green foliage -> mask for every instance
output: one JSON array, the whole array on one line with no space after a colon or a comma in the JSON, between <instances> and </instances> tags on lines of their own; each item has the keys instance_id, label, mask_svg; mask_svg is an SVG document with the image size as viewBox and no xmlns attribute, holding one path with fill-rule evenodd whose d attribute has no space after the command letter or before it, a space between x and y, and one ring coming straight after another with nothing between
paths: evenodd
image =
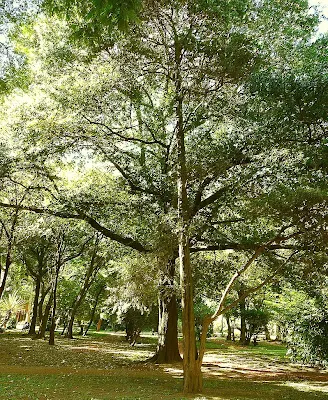
<instances>
[{"instance_id":1,"label":"green foliage","mask_svg":"<svg viewBox=\"0 0 328 400\"><path fill-rule=\"evenodd\" d=\"M15 324L15 314L20 311L24 310L26 304L26 300L22 299L22 298L18 292L13 292L3 296L0 300L0 314L1 322L0 329L6 329L7 325L10 325L11 323ZM15 327L14 325L9 327Z\"/></svg>"},{"instance_id":2,"label":"green foliage","mask_svg":"<svg viewBox=\"0 0 328 400\"><path fill-rule=\"evenodd\" d=\"M22 24L27 23L30 19L34 17L38 9L39 4L39 0L22 0L18 2L14 2L9 0L1 0L0 3L0 95L5 94L17 86L26 87L26 79L28 76L27 71L24 67L24 59L19 54L15 52L15 47L13 43L12 36L16 26Z\"/></svg>"},{"instance_id":3,"label":"green foliage","mask_svg":"<svg viewBox=\"0 0 328 400\"><path fill-rule=\"evenodd\" d=\"M96 50L113 45L113 39L116 39L120 30L127 30L130 25L138 21L138 16L143 2L140 0L111 0L101 1L97 0L73 2L69 0L45 0L42 5L46 11L51 14L56 14L65 18L70 22L72 33L74 39L87 44Z\"/></svg>"},{"instance_id":4,"label":"green foliage","mask_svg":"<svg viewBox=\"0 0 328 400\"><path fill-rule=\"evenodd\" d=\"M276 294L271 301L268 298L265 303L272 313L272 320L278 324L287 344L288 350L288 355L293 361L300 362L312 365L327 366L328 358L327 325L327 298L324 286L319 290L320 284L317 280L317 290L315 294L312 291L311 296L301 289L295 290L290 288L290 286L286 286L280 295ZM310 292L313 285L306 284L304 288ZM321 280L326 278L320 277Z\"/></svg>"},{"instance_id":5,"label":"green foliage","mask_svg":"<svg viewBox=\"0 0 328 400\"><path fill-rule=\"evenodd\" d=\"M196 335L199 340L202 330L202 324L204 317L208 316L213 314L214 310L213 306L211 307L207 305L207 304L200 300L199 300L194 303L195 323ZM207 333L207 337L211 337L213 334L213 324L211 324L209 328Z\"/></svg>"},{"instance_id":6,"label":"green foliage","mask_svg":"<svg viewBox=\"0 0 328 400\"><path fill-rule=\"evenodd\" d=\"M309 309L309 307L304 307L300 313L297 309L297 319L292 326L292 331L287 342L288 348L288 355L295 361L300 361L307 364L323 366L326 367L328 364L328 324L327 320L328 314L327 308L317 305Z\"/></svg>"},{"instance_id":7,"label":"green foliage","mask_svg":"<svg viewBox=\"0 0 328 400\"><path fill-rule=\"evenodd\" d=\"M253 334L257 334L263 332L265 326L268 324L269 320L269 314L268 310L256 308L250 308L250 307L245 310L244 315L250 333L250 337Z\"/></svg>"}]
</instances>

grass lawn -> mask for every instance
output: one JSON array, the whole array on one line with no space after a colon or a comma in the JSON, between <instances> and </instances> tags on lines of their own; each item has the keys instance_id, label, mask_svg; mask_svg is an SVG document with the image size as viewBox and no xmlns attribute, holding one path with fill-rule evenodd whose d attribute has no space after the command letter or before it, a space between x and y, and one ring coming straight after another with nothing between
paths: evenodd
<instances>
[{"instance_id":1,"label":"grass lawn","mask_svg":"<svg viewBox=\"0 0 328 400\"><path fill-rule=\"evenodd\" d=\"M181 393L182 385L182 372L180 364L164 366L155 365L142 362L151 355L155 347L155 337L142 337L142 342L132 348L125 341L123 336L110 334L93 334L89 337L71 340L57 337L55 347L50 347L46 341L33 340L21 333L0 334L0 400L14 400L18 399L43 400L93 400L116 399L124 400L151 399L159 400L163 399L182 400L187 398ZM278 400L282 399L297 400L311 400L328 399L328 372L292 365L286 359L284 346L262 342L258 346L245 348L224 341L210 340L204 362L204 393L189 398L205 400Z\"/></svg>"}]
</instances>

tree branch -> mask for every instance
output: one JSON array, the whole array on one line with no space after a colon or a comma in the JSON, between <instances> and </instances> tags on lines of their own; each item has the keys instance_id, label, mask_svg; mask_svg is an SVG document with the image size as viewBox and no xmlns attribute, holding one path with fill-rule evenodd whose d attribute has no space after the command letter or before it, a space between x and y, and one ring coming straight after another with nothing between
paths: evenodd
<instances>
[{"instance_id":1,"label":"tree branch","mask_svg":"<svg viewBox=\"0 0 328 400\"><path fill-rule=\"evenodd\" d=\"M121 139L125 141L132 142L136 142L150 145L157 144L164 145L156 139L151 141L133 137L128 137L121 134L121 132L131 129L135 128L133 127L128 127L123 130L117 131L114 130L107 125L103 123L95 121L90 120L89 118L84 115L83 116L90 124L95 125L101 126L101 127L106 129L112 134L117 136Z\"/></svg>"},{"instance_id":2,"label":"tree branch","mask_svg":"<svg viewBox=\"0 0 328 400\"><path fill-rule=\"evenodd\" d=\"M200 247L194 247L190 248L190 252L193 253L211 251L236 250L254 250L260 246L258 243L250 244L245 244L230 242L232 243L225 243ZM292 245L272 244L266 247L267 250L321 250L313 246L301 245Z\"/></svg>"},{"instance_id":3,"label":"tree branch","mask_svg":"<svg viewBox=\"0 0 328 400\"><path fill-rule=\"evenodd\" d=\"M139 242L129 237L124 236L116 233L109 229L103 226L93 218L80 211L74 214L74 213L65 212L52 210L47 208L41 208L29 206L16 205L0 202L0 207L9 208L32 212L39 214L45 214L50 215L61 218L67 219L71 219L82 220L86 222L91 226L97 231L103 234L104 236L109 238L128 247L132 248L141 252L150 252L151 250L146 248Z\"/></svg>"},{"instance_id":4,"label":"tree branch","mask_svg":"<svg viewBox=\"0 0 328 400\"><path fill-rule=\"evenodd\" d=\"M245 291L242 296L241 296L237 299L221 310L219 314L215 313L211 318L211 319L214 317L213 321L220 315L225 313L234 307L241 301L251 294L257 291L270 282L274 279L279 272L290 260L298 251L296 251L292 253L292 254L285 262L280 265L273 274L269 276L260 284Z\"/></svg>"}]
</instances>

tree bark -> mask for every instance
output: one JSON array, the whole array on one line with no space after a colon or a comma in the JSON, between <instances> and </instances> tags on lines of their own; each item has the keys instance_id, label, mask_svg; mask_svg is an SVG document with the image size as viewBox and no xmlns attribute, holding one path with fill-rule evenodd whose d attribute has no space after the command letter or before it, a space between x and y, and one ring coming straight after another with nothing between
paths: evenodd
<instances>
[{"instance_id":1,"label":"tree bark","mask_svg":"<svg viewBox=\"0 0 328 400\"><path fill-rule=\"evenodd\" d=\"M53 292L51 292L47 303L45 309L44 314L43 312L42 319L40 325L39 334L38 332L37 338L45 338L45 336L48 320L49 315L52 303L53 303Z\"/></svg>"},{"instance_id":2,"label":"tree bark","mask_svg":"<svg viewBox=\"0 0 328 400\"><path fill-rule=\"evenodd\" d=\"M93 306L89 322L84 332L83 336L86 336L90 328L93 321L94 315L95 317L95 313L99 300L100 296L105 287L103 286L102 286L97 293L95 300L94 306Z\"/></svg>"},{"instance_id":3,"label":"tree bark","mask_svg":"<svg viewBox=\"0 0 328 400\"><path fill-rule=\"evenodd\" d=\"M232 339L232 330L229 316L225 316L227 324L228 331L227 336L227 338L225 338L229 341L233 340Z\"/></svg>"},{"instance_id":4,"label":"tree bark","mask_svg":"<svg viewBox=\"0 0 328 400\"><path fill-rule=\"evenodd\" d=\"M179 65L180 67L181 50L177 41L176 46L176 64L178 67L176 72L177 76L176 86L177 102L177 125L176 130L177 152L177 171L178 207L178 224L179 232L178 236L179 250L180 274L180 283L182 298L182 321L183 343L183 368L184 384L183 389L184 393L197 393L202 391L202 382L201 365L198 361L198 355L196 347L195 323L193 297L193 283L190 259L189 236L189 209L187 193L187 175L186 166L185 143L183 123L182 98L182 85Z\"/></svg>"},{"instance_id":5,"label":"tree bark","mask_svg":"<svg viewBox=\"0 0 328 400\"><path fill-rule=\"evenodd\" d=\"M200 368L197 361L198 355L196 348L195 323L193 297L193 285L190 258L188 226L183 217L182 220L182 225L180 229L179 238L180 278L180 283L182 295L182 320L183 342L183 358L184 380L184 393L196 393L202 391L202 378ZM186 181L183 177L179 182L180 200L182 197L182 203L185 203L186 197ZM181 209L185 212L185 208L182 205Z\"/></svg>"},{"instance_id":6,"label":"tree bark","mask_svg":"<svg viewBox=\"0 0 328 400\"><path fill-rule=\"evenodd\" d=\"M268 341L272 340L271 339L270 333L267 323L264 327L265 334L267 342Z\"/></svg>"},{"instance_id":7,"label":"tree bark","mask_svg":"<svg viewBox=\"0 0 328 400\"><path fill-rule=\"evenodd\" d=\"M86 290L81 290L77 297L76 301L74 303L71 311L69 317L69 321L67 326L67 330L66 337L72 339L73 337L73 327L76 314L85 296L86 292Z\"/></svg>"},{"instance_id":8,"label":"tree bark","mask_svg":"<svg viewBox=\"0 0 328 400\"><path fill-rule=\"evenodd\" d=\"M12 263L12 252L14 244L14 235L16 226L18 219L18 215L19 211L17 208L14 213L12 222L9 230L7 230L3 221L1 221L1 224L6 234L8 244L7 247L7 251L5 263L5 267L0 269L4 270L3 271L2 278L0 286L0 299L1 299L4 291L9 271L9 269ZM23 197L24 199L25 195L25 193Z\"/></svg>"},{"instance_id":9,"label":"tree bark","mask_svg":"<svg viewBox=\"0 0 328 400\"><path fill-rule=\"evenodd\" d=\"M3 273L0 288L0 300L4 291L10 267L12 262L11 257L12 244L13 243L9 242L8 247L5 264L5 266L3 270Z\"/></svg>"},{"instance_id":10,"label":"tree bark","mask_svg":"<svg viewBox=\"0 0 328 400\"><path fill-rule=\"evenodd\" d=\"M159 310L158 333L158 342L156 354L149 360L160 364L179 362L182 361L179 351L178 340L178 328L177 324L178 320L177 305L177 300L174 292L175 260L175 256L169 260L165 271L160 278L159 289Z\"/></svg>"},{"instance_id":11,"label":"tree bark","mask_svg":"<svg viewBox=\"0 0 328 400\"><path fill-rule=\"evenodd\" d=\"M161 364L178 362L182 361L179 350L178 341L178 334L177 323L178 319L177 310L177 304L176 295L172 295L169 299L159 299L159 313L158 336L158 344L156 354L155 362Z\"/></svg>"},{"instance_id":12,"label":"tree bark","mask_svg":"<svg viewBox=\"0 0 328 400\"><path fill-rule=\"evenodd\" d=\"M245 300L241 300L239 304L240 310L240 324L241 322L240 331L240 342L242 345L246 345L247 344L246 335L247 331L246 326L245 313L246 309L246 305ZM239 298L240 297L241 297L243 293L242 291L238 291Z\"/></svg>"},{"instance_id":13,"label":"tree bark","mask_svg":"<svg viewBox=\"0 0 328 400\"><path fill-rule=\"evenodd\" d=\"M51 316L51 322L49 336L49 345L54 345L55 343L55 337L56 319L55 321L56 313L56 308L57 304L56 297L57 292L58 280L60 268L62 264L59 256L58 264L56 266L55 277L53 289L52 294L53 292L53 300Z\"/></svg>"},{"instance_id":14,"label":"tree bark","mask_svg":"<svg viewBox=\"0 0 328 400\"><path fill-rule=\"evenodd\" d=\"M95 265L95 258L97 250L97 246L98 242L96 242L93 254L90 263L89 267L85 275L83 285L80 290L72 306L70 314L67 328L67 332L66 337L73 339L73 326L75 317L78 310L87 293L87 292L91 285L96 275L99 270L99 266Z\"/></svg>"},{"instance_id":15,"label":"tree bark","mask_svg":"<svg viewBox=\"0 0 328 400\"><path fill-rule=\"evenodd\" d=\"M36 324L38 313L38 309L39 299L41 284L41 279L39 275L37 275L35 281L35 290L33 306L32 317L30 326L29 330L28 335L36 335Z\"/></svg>"},{"instance_id":16,"label":"tree bark","mask_svg":"<svg viewBox=\"0 0 328 400\"><path fill-rule=\"evenodd\" d=\"M102 322L103 322L101 318L98 320L98 322L96 327L96 331L99 332L101 330Z\"/></svg>"},{"instance_id":17,"label":"tree bark","mask_svg":"<svg viewBox=\"0 0 328 400\"><path fill-rule=\"evenodd\" d=\"M176 107L176 125L175 129L176 135L177 161L178 223L178 233L180 276L180 284L182 299L182 321L183 343L183 362L184 384L183 389L184 393L195 393L202 392L201 360L198 360L198 355L196 347L195 322L193 298L193 282L190 258L189 236L190 214L187 191L187 173L186 162L185 139L183 111L183 94L181 68L181 64L182 56L180 38L175 34L175 85Z\"/></svg>"},{"instance_id":18,"label":"tree bark","mask_svg":"<svg viewBox=\"0 0 328 400\"><path fill-rule=\"evenodd\" d=\"M41 290L41 295L40 300L38 304L38 315L39 323L40 325L43 317L43 306L45 298L48 292L44 290L44 285L42 285Z\"/></svg>"}]
</instances>

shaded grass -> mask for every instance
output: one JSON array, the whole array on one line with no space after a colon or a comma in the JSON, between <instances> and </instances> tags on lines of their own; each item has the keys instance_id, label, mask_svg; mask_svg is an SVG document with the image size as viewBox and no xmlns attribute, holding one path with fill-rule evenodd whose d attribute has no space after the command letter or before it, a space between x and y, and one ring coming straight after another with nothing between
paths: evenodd
<instances>
[{"instance_id":1,"label":"shaded grass","mask_svg":"<svg viewBox=\"0 0 328 400\"><path fill-rule=\"evenodd\" d=\"M219 357L214 371L207 370L204 381L204 394L186 397L182 393L181 364L172 365L168 368L138 362L147 358L155 348L157 338L150 336L144 337L135 348L131 348L124 340L122 336L105 333L99 334L93 333L90 337L72 340L56 337L56 346L50 347L46 341L32 340L25 335L20 334L0 335L0 400L104 400L108 399L127 400L147 399L156 400L183 400L189 398L204 400L315 400L328 399L328 374L312 378L308 380L297 375L269 380L264 377L257 379L247 372L247 360L252 361L251 367L268 360L277 367L287 362L284 346L262 342L258 346L246 348L235 344L219 340L210 340L207 345L208 351L216 364L216 357L221 356L232 363L231 369L221 369ZM238 375L231 374L238 369ZM257 375L256 370L248 370ZM327 378L324 383L322 377Z\"/></svg>"},{"instance_id":2,"label":"shaded grass","mask_svg":"<svg viewBox=\"0 0 328 400\"><path fill-rule=\"evenodd\" d=\"M112 374L100 375L90 375L86 374L82 375L67 374L51 375L32 375L10 374L6 376L0 376L0 399L12 400L19 399L28 399L35 400L40 399L67 400L82 399L126 399L130 398L151 399L155 396L161 398L174 398L171 394L178 394L180 387L179 383L174 378L166 377L161 374L151 373L147 376L146 371L139 371L132 374L126 370L119 370Z\"/></svg>"},{"instance_id":3,"label":"shaded grass","mask_svg":"<svg viewBox=\"0 0 328 400\"><path fill-rule=\"evenodd\" d=\"M50 399L55 400L79 400L136 399L180 400L188 398L181 394L181 380L159 373L153 373L142 371L131 374L127 371L122 370L112 375L86 375L82 376L65 374L61 375L45 375L39 376L15 374L0 377L0 399L7 400L25 399L38 400ZM280 399L293 400L316 400L328 398L328 393L319 392L320 388L301 385L293 387L282 383L264 382L254 382L242 380L226 380L206 379L204 387L205 394L201 396L190 396L189 398L236 400L250 399L255 400L276 400Z\"/></svg>"}]
</instances>

